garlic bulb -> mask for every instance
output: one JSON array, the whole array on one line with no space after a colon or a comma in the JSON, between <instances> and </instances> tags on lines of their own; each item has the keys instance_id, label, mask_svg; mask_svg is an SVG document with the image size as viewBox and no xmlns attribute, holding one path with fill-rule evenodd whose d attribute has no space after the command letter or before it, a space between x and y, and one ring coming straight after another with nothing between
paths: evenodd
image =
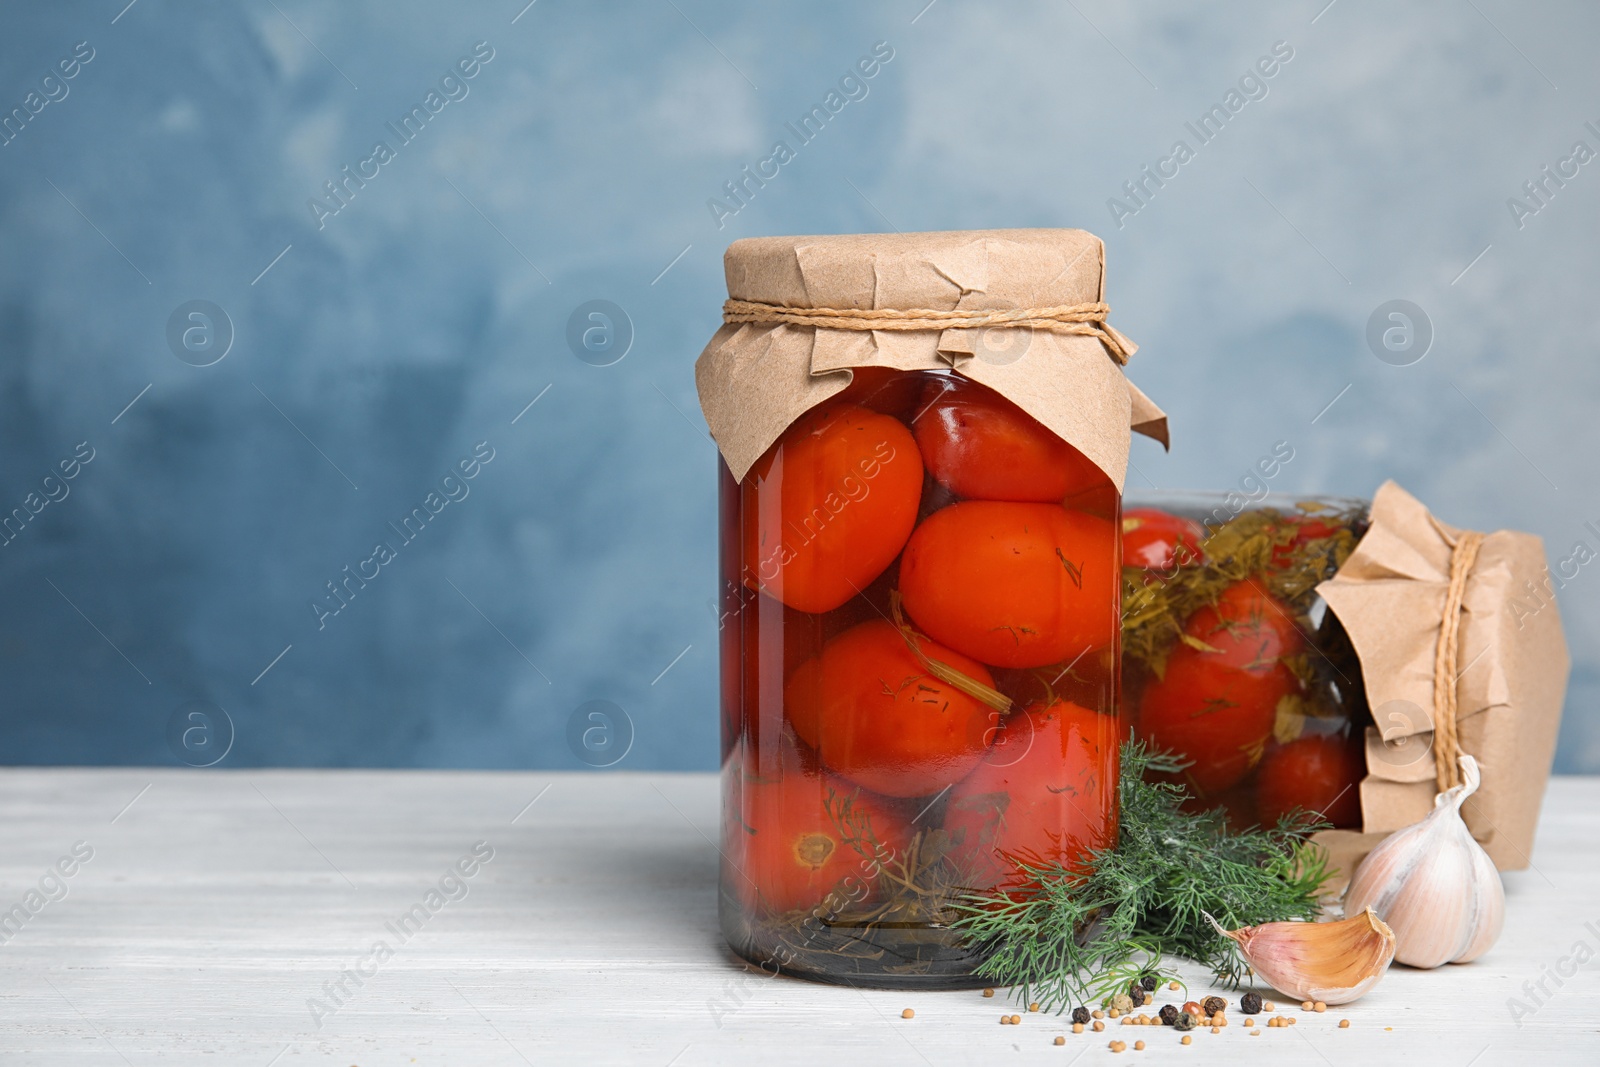
<instances>
[{"instance_id":1,"label":"garlic bulb","mask_svg":"<svg viewBox=\"0 0 1600 1067\"><path fill-rule=\"evenodd\" d=\"M1356 1000L1377 983L1395 955L1395 934L1369 909L1351 918L1325 922L1275 922L1228 931L1207 916L1217 931L1234 940L1253 973L1275 989L1295 1000L1319 1001L1332 1006Z\"/></svg>"},{"instance_id":2,"label":"garlic bulb","mask_svg":"<svg viewBox=\"0 0 1600 1067\"><path fill-rule=\"evenodd\" d=\"M1346 893L1346 911L1371 908L1393 928L1397 943L1395 959L1418 968L1433 968L1448 962L1468 962L1488 950L1499 936L1504 920L1504 890L1493 861L1473 837L1460 816L1461 803L1478 788L1481 780L1477 762L1469 755L1460 756L1463 783L1436 796L1435 808L1420 822L1387 836L1359 865Z\"/></svg>"}]
</instances>

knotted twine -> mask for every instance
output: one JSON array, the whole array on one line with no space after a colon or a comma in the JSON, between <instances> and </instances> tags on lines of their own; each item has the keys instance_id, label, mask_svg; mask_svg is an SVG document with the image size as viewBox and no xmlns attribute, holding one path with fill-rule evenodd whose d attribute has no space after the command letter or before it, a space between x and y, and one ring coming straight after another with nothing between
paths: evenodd
<instances>
[{"instance_id":1,"label":"knotted twine","mask_svg":"<svg viewBox=\"0 0 1600 1067\"><path fill-rule=\"evenodd\" d=\"M1028 328L1099 338L1116 364L1125 365L1138 346L1104 321L1111 310L1104 302L1036 308L952 310L910 309L798 308L759 302L730 299L724 303L723 322L729 324L784 324L850 331L925 331L951 329Z\"/></svg>"},{"instance_id":2,"label":"knotted twine","mask_svg":"<svg viewBox=\"0 0 1600 1067\"><path fill-rule=\"evenodd\" d=\"M1485 536L1476 531L1462 531L1452 551L1449 583L1442 615L1434 668L1434 730L1437 791L1442 792L1461 783L1459 764L1460 750L1457 716L1457 695L1460 616L1468 577Z\"/></svg>"}]
</instances>

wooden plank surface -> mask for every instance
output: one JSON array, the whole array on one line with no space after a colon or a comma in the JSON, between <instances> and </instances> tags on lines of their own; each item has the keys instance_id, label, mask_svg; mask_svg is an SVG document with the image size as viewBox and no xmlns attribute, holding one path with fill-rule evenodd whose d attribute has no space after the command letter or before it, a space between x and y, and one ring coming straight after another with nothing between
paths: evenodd
<instances>
[{"instance_id":1,"label":"wooden plank surface","mask_svg":"<svg viewBox=\"0 0 1600 1067\"><path fill-rule=\"evenodd\" d=\"M1004 1002L974 993L858 992L746 972L724 949L715 919L717 785L712 775L274 771L228 772L127 769L9 769L0 774L0 1048L0 1063L334 1065L557 1063L887 1065L1102 1062L1114 1037L1158 1062L1501 1064L1600 1062L1600 779L1559 778L1551 784L1533 870L1508 875L1509 914L1502 942L1477 964L1424 973L1396 967L1364 1001L1251 1037L1238 1024L1181 1048L1171 1029L1134 1027L1052 1043L1061 1020L1025 1012L1021 1027L998 1025ZM1580 942L1596 958L1567 978ZM1513 1019L1511 997L1524 999L1532 1014ZM395 922L420 904L414 931ZM471 877L444 878L462 858Z\"/></svg>"}]
</instances>

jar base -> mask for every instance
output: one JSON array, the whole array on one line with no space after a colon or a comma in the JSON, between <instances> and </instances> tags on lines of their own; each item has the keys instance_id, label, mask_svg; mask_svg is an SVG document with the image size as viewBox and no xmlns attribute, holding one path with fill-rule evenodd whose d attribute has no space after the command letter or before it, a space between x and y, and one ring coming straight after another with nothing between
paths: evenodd
<instances>
[{"instance_id":1,"label":"jar base","mask_svg":"<svg viewBox=\"0 0 1600 1067\"><path fill-rule=\"evenodd\" d=\"M983 988L994 985L993 981L974 974L989 954L971 947L957 930L925 924L815 925L802 937L798 927L785 928L749 917L738 903L724 899L720 910L724 936L733 954L763 971L826 984L886 990L950 990Z\"/></svg>"}]
</instances>

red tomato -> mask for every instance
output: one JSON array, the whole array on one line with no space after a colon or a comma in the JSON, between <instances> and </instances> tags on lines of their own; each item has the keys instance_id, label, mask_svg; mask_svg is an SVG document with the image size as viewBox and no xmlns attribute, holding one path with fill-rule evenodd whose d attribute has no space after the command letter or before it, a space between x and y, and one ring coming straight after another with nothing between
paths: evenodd
<instances>
[{"instance_id":1,"label":"red tomato","mask_svg":"<svg viewBox=\"0 0 1600 1067\"><path fill-rule=\"evenodd\" d=\"M1282 816L1297 808L1327 820L1337 827L1360 827L1362 820L1359 785L1366 772L1364 748L1359 737L1346 738L1335 735L1308 735L1279 747L1267 756L1256 779L1255 787L1259 816L1263 825L1274 826Z\"/></svg>"},{"instance_id":2,"label":"red tomato","mask_svg":"<svg viewBox=\"0 0 1600 1067\"><path fill-rule=\"evenodd\" d=\"M915 522L923 481L922 463L909 430L897 420L853 404L833 404L802 415L749 471L742 485L742 581L801 611L818 613L837 608L871 583L898 555Z\"/></svg>"},{"instance_id":3,"label":"red tomato","mask_svg":"<svg viewBox=\"0 0 1600 1067\"><path fill-rule=\"evenodd\" d=\"M881 619L865 622L828 641L819 656L796 669L785 688L785 707L797 736L817 751L827 768L882 794L903 797L929 795L963 778L985 756L989 741L990 708L930 674L910 649L900 629ZM983 665L929 640L918 642L923 654L992 687L992 677Z\"/></svg>"},{"instance_id":4,"label":"red tomato","mask_svg":"<svg viewBox=\"0 0 1600 1067\"><path fill-rule=\"evenodd\" d=\"M1089 649L1109 644L1117 632L1120 605L1115 535L1109 521L1050 504L968 501L948 506L925 519L908 542L900 568L900 589L907 612L930 637L985 663L1003 667L1036 667L1068 661Z\"/></svg>"},{"instance_id":5,"label":"red tomato","mask_svg":"<svg viewBox=\"0 0 1600 1067\"><path fill-rule=\"evenodd\" d=\"M1211 651L1180 642L1170 653L1163 677L1149 679L1140 699L1138 733L1157 747L1168 749L1195 762L1183 775L1202 796L1217 793L1239 782L1259 762L1274 725L1278 700L1299 688L1299 680L1281 660L1304 649L1304 640L1285 608L1253 581L1245 580L1225 589L1215 606L1198 609L1187 622L1183 633L1209 647Z\"/></svg>"},{"instance_id":6,"label":"red tomato","mask_svg":"<svg viewBox=\"0 0 1600 1067\"><path fill-rule=\"evenodd\" d=\"M929 405L914 419L915 436L930 474L958 495L970 499L1059 503L1065 498L1107 480L1106 475L1074 447L1064 441L1006 398L982 385L951 376L931 385L923 400Z\"/></svg>"},{"instance_id":7,"label":"red tomato","mask_svg":"<svg viewBox=\"0 0 1600 1067\"><path fill-rule=\"evenodd\" d=\"M1122 527L1123 565L1170 572L1175 567L1200 560L1200 543L1205 537L1204 529L1196 521L1153 508L1130 508L1123 512Z\"/></svg>"},{"instance_id":8,"label":"red tomato","mask_svg":"<svg viewBox=\"0 0 1600 1067\"><path fill-rule=\"evenodd\" d=\"M874 896L882 865L905 852L912 834L908 822L893 803L821 770L815 760L795 751L787 740L781 771L770 776L745 775L740 784L741 823L727 828L728 878L748 906L779 914L798 908L819 908L824 916Z\"/></svg>"},{"instance_id":9,"label":"red tomato","mask_svg":"<svg viewBox=\"0 0 1600 1067\"><path fill-rule=\"evenodd\" d=\"M943 827L955 837L965 885L984 890L1004 883L1021 884L1014 860L1038 864L1056 862L1072 868L1091 851L1114 844L1117 777L1117 720L1064 701L1051 704L1034 704L1005 718L989 756L951 792Z\"/></svg>"},{"instance_id":10,"label":"red tomato","mask_svg":"<svg viewBox=\"0 0 1600 1067\"><path fill-rule=\"evenodd\" d=\"M1315 516L1307 515L1289 515L1285 521L1294 528L1295 532L1292 542L1273 547L1273 565L1280 568L1288 566L1292 562L1295 551L1313 541L1332 536L1342 528L1342 524ZM1320 561L1313 566L1321 567Z\"/></svg>"}]
</instances>

